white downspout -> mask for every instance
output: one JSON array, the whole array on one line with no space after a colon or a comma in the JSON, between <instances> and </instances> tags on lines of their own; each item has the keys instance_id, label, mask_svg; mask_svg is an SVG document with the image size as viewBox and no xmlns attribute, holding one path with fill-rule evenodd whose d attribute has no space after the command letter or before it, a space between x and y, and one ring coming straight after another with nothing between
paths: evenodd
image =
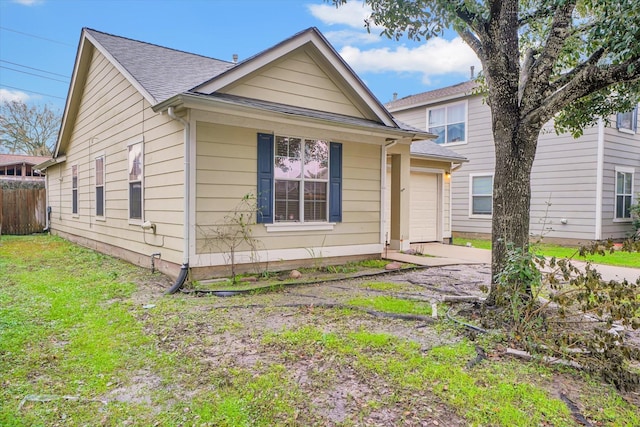
<instances>
[{"instance_id":1,"label":"white downspout","mask_svg":"<svg viewBox=\"0 0 640 427\"><path fill-rule=\"evenodd\" d=\"M595 240L600 240L602 237L602 214L603 192L604 144L604 122L602 118L598 118L598 125L597 150L596 188L595 217Z\"/></svg>"},{"instance_id":2,"label":"white downspout","mask_svg":"<svg viewBox=\"0 0 640 427\"><path fill-rule=\"evenodd\" d=\"M386 242L385 235L385 226L386 220L385 216L386 212L386 189L387 184L386 180L387 174L387 149L397 144L398 140L394 140L389 143L381 146L381 193L380 226L380 241L382 244L384 250Z\"/></svg>"},{"instance_id":3,"label":"white downspout","mask_svg":"<svg viewBox=\"0 0 640 427\"><path fill-rule=\"evenodd\" d=\"M181 123L184 127L184 206L183 211L184 209L183 252L183 266L188 266L189 262L190 240L190 234L189 230L190 220L190 202L191 198L190 191L190 132L190 122L176 115L175 114L174 107L169 107L167 113L169 117Z\"/></svg>"}]
</instances>

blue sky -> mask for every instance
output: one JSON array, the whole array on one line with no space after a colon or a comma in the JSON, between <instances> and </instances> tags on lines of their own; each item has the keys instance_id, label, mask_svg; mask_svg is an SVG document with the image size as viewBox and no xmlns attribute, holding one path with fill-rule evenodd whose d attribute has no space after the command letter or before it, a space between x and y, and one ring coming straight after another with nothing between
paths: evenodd
<instances>
[{"instance_id":1,"label":"blue sky","mask_svg":"<svg viewBox=\"0 0 640 427\"><path fill-rule=\"evenodd\" d=\"M47 104L63 109L82 26L117 35L229 61L236 52L241 60L250 57L309 27L317 26L382 103L390 101L395 91L401 97L461 82L469 78L469 68L472 64L479 71L479 61L468 47L454 33L426 42L392 41L380 35L380 29L373 29L369 35L362 24L369 11L360 2L354 1L338 9L323 0L28 0L0 0L0 99L19 99L30 103Z\"/></svg>"}]
</instances>

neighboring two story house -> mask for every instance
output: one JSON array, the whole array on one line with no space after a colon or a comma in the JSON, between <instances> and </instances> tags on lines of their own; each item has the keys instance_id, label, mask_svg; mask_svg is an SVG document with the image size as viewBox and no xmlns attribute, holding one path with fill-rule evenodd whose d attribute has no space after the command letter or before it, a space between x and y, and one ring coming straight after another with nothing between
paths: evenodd
<instances>
[{"instance_id":1,"label":"neighboring two story house","mask_svg":"<svg viewBox=\"0 0 640 427\"><path fill-rule=\"evenodd\" d=\"M568 134L557 135L551 122L545 125L541 133L531 176L532 191L530 232L534 236L543 236L545 241L575 243L598 239L622 239L632 232L629 207L637 201L637 193L640 189L640 134L638 130L638 106L634 110L601 120L598 125L584 130L584 134L576 139ZM385 105L396 118L408 124L438 135L436 142L468 158L470 162L452 176L452 228L454 236L467 237L488 237L491 232L493 178L495 163L490 107L483 101L483 95L474 92L476 85L472 80L459 84L395 100Z\"/></svg>"}]
</instances>

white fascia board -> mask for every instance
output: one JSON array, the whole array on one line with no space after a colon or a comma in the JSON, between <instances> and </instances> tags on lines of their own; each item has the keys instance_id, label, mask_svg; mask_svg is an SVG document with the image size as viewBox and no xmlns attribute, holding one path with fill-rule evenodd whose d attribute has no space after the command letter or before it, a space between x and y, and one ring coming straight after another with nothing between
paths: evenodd
<instances>
[{"instance_id":1,"label":"white fascia board","mask_svg":"<svg viewBox=\"0 0 640 427\"><path fill-rule=\"evenodd\" d=\"M269 120L292 124L304 124L308 125L317 124L323 127L328 126L336 127L347 132L385 138L396 139L400 142L410 143L416 133L396 128L379 129L345 123L338 123L318 118L299 116L237 104L221 99L212 99L196 95L182 94L155 106L154 111L158 112L163 111L170 106L200 110L207 112L216 112L259 120ZM417 135L423 140L425 135Z\"/></svg>"},{"instance_id":2,"label":"white fascia board","mask_svg":"<svg viewBox=\"0 0 640 427\"><path fill-rule=\"evenodd\" d=\"M388 108L388 111L392 113L405 110L433 105L440 104L460 99L469 98L473 96L479 96L480 94L462 92L460 93L454 94L438 98L432 99L394 108Z\"/></svg>"},{"instance_id":3,"label":"white fascia board","mask_svg":"<svg viewBox=\"0 0 640 427\"><path fill-rule=\"evenodd\" d=\"M153 105L157 103L157 101L119 62L111 55L109 51L102 46L89 32L84 32L84 37L88 39L95 47L100 53L104 55L117 70L128 80L130 84L135 87L149 103L149 104Z\"/></svg>"},{"instance_id":4,"label":"white fascia board","mask_svg":"<svg viewBox=\"0 0 640 427\"><path fill-rule=\"evenodd\" d=\"M211 94L233 83L255 71L275 61L293 51L309 43L313 44L329 63L338 71L341 76L384 124L392 127L396 126L386 109L363 85L360 79L356 77L351 69L346 66L342 59L337 56L334 50L327 45L315 31L308 31L237 66L208 82L196 87L192 91Z\"/></svg>"}]
</instances>

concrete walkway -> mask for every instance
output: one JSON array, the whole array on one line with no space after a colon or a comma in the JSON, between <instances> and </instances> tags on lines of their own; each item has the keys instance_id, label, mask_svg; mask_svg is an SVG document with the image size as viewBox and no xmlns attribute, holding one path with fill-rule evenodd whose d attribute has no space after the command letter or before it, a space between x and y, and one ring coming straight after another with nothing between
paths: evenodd
<instances>
[{"instance_id":1,"label":"concrete walkway","mask_svg":"<svg viewBox=\"0 0 640 427\"><path fill-rule=\"evenodd\" d=\"M403 254L397 251L388 249L386 253L383 253L383 258L402 262L411 263L424 266L439 266L469 264L487 264L491 263L491 250L443 244L439 243L426 243L413 246L420 250L425 256ZM640 277L640 268L622 267L599 264L594 264L595 268L601 273L602 279L608 281L612 280L621 281L624 279L631 283L635 283ZM582 269L586 263L574 260L574 264Z\"/></svg>"}]
</instances>

